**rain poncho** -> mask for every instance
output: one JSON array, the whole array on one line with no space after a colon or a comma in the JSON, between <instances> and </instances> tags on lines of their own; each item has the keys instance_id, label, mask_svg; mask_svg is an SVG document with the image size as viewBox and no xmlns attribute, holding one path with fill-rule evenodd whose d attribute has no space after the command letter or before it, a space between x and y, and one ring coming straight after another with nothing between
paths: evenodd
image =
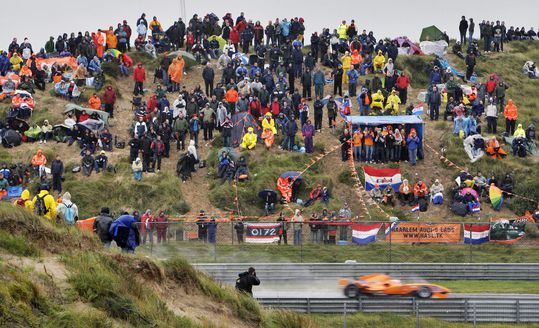
<instances>
[{"instance_id":1,"label":"rain poncho","mask_svg":"<svg viewBox=\"0 0 539 328\"><path fill-rule=\"evenodd\" d=\"M243 136L242 141L240 147L244 149L253 149L256 145L258 136L254 133L254 129L250 126L247 133Z\"/></svg>"},{"instance_id":2,"label":"rain poncho","mask_svg":"<svg viewBox=\"0 0 539 328\"><path fill-rule=\"evenodd\" d=\"M275 122L270 113L267 113L265 117L262 122L262 126L263 130L270 129L273 133L275 136L277 133L277 131L275 127Z\"/></svg>"},{"instance_id":3,"label":"rain poncho","mask_svg":"<svg viewBox=\"0 0 539 328\"><path fill-rule=\"evenodd\" d=\"M178 84L182 82L183 78L183 74L185 63L184 59L179 54L178 58L174 59L168 69L168 74L170 75L170 79L174 82Z\"/></svg>"},{"instance_id":4,"label":"rain poncho","mask_svg":"<svg viewBox=\"0 0 539 328\"><path fill-rule=\"evenodd\" d=\"M392 111L391 115L398 115L399 111L399 106L401 103L401 101L395 90L393 90L391 94L391 95L388 96L386 105L385 109L390 110Z\"/></svg>"},{"instance_id":5,"label":"rain poncho","mask_svg":"<svg viewBox=\"0 0 539 328\"><path fill-rule=\"evenodd\" d=\"M513 136L516 138L526 138L526 133L522 126L522 124L518 124L518 126L516 130L515 131Z\"/></svg>"},{"instance_id":6,"label":"rain poncho","mask_svg":"<svg viewBox=\"0 0 539 328\"><path fill-rule=\"evenodd\" d=\"M373 110L376 109L382 110L383 108L384 97L380 89L377 92L372 95L372 102L371 107Z\"/></svg>"},{"instance_id":7,"label":"rain poncho","mask_svg":"<svg viewBox=\"0 0 539 328\"><path fill-rule=\"evenodd\" d=\"M383 51L378 51L378 53L373 60L374 70L382 70L385 64L385 57L382 52Z\"/></svg>"}]
</instances>

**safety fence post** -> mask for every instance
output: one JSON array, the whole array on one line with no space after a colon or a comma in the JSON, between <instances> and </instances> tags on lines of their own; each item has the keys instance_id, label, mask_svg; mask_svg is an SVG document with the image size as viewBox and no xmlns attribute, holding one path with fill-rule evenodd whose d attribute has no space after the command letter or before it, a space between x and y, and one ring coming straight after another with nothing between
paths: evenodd
<instances>
[{"instance_id":1,"label":"safety fence post","mask_svg":"<svg viewBox=\"0 0 539 328\"><path fill-rule=\"evenodd\" d=\"M347 316L347 304L345 301L344 306L344 323L343 327L346 328L347 326L347 320L346 322Z\"/></svg>"},{"instance_id":2,"label":"safety fence post","mask_svg":"<svg viewBox=\"0 0 539 328\"><path fill-rule=\"evenodd\" d=\"M517 299L515 304L516 314L516 323L519 324L520 322L520 301L521 300Z\"/></svg>"},{"instance_id":3,"label":"safety fence post","mask_svg":"<svg viewBox=\"0 0 539 328\"><path fill-rule=\"evenodd\" d=\"M473 224L470 224L469 241L470 239L469 250L469 263L473 263L473 247L472 238Z\"/></svg>"},{"instance_id":4,"label":"safety fence post","mask_svg":"<svg viewBox=\"0 0 539 328\"><path fill-rule=\"evenodd\" d=\"M468 322L469 320L469 304L468 299L465 299L464 304L464 322Z\"/></svg>"},{"instance_id":5,"label":"safety fence post","mask_svg":"<svg viewBox=\"0 0 539 328\"><path fill-rule=\"evenodd\" d=\"M476 328L477 324L476 317L477 312L476 314L476 305L477 304L473 303L473 322L474 328Z\"/></svg>"},{"instance_id":6,"label":"safety fence post","mask_svg":"<svg viewBox=\"0 0 539 328\"><path fill-rule=\"evenodd\" d=\"M310 314L311 312L311 303L310 298L305 299L307 300L307 313Z\"/></svg>"},{"instance_id":7,"label":"safety fence post","mask_svg":"<svg viewBox=\"0 0 539 328\"><path fill-rule=\"evenodd\" d=\"M420 323L419 306L419 302L416 302L414 297L414 301L413 304L415 309L416 319L416 328L420 328Z\"/></svg>"}]
</instances>

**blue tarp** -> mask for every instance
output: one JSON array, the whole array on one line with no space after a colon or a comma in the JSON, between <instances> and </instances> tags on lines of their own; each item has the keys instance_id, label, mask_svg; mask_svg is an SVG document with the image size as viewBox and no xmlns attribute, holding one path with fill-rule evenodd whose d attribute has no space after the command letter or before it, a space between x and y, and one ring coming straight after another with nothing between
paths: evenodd
<instances>
[{"instance_id":1,"label":"blue tarp","mask_svg":"<svg viewBox=\"0 0 539 328\"><path fill-rule=\"evenodd\" d=\"M401 116L345 116L346 121L352 124L352 130L354 131L359 128L363 130L366 127L375 127L391 125L395 128L399 125L403 125L405 130L405 136L407 137L411 129L414 128L423 143L423 139L424 123L420 116L406 115Z\"/></svg>"}]
</instances>

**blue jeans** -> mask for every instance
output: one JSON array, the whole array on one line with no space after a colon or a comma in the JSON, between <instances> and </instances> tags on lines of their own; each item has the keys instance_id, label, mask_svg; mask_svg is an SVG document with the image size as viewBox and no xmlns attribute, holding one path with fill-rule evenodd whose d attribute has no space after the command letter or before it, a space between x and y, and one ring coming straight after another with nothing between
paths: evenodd
<instances>
[{"instance_id":1,"label":"blue jeans","mask_svg":"<svg viewBox=\"0 0 539 328\"><path fill-rule=\"evenodd\" d=\"M133 175L136 181L140 181L142 178L142 171L135 171L134 170Z\"/></svg>"},{"instance_id":2,"label":"blue jeans","mask_svg":"<svg viewBox=\"0 0 539 328\"><path fill-rule=\"evenodd\" d=\"M373 151L373 146L371 145L366 145L365 148L365 160L368 161L372 161Z\"/></svg>"},{"instance_id":3,"label":"blue jeans","mask_svg":"<svg viewBox=\"0 0 539 328\"><path fill-rule=\"evenodd\" d=\"M321 100L324 96L324 85L322 84L315 84L315 96L319 96Z\"/></svg>"},{"instance_id":4,"label":"blue jeans","mask_svg":"<svg viewBox=\"0 0 539 328\"><path fill-rule=\"evenodd\" d=\"M353 152L354 158L354 160L359 161L361 161L361 157L362 147L360 146L355 146L353 147L354 153Z\"/></svg>"},{"instance_id":5,"label":"blue jeans","mask_svg":"<svg viewBox=\"0 0 539 328\"><path fill-rule=\"evenodd\" d=\"M364 104L360 102L360 115L362 116L369 115L370 109L370 105L364 105Z\"/></svg>"},{"instance_id":6,"label":"blue jeans","mask_svg":"<svg viewBox=\"0 0 539 328\"><path fill-rule=\"evenodd\" d=\"M301 245L302 241L301 239L302 235L302 231L300 230L294 230L294 245Z\"/></svg>"},{"instance_id":7,"label":"blue jeans","mask_svg":"<svg viewBox=\"0 0 539 328\"><path fill-rule=\"evenodd\" d=\"M416 164L417 153L417 149L408 149L409 157L409 161L412 166L415 166Z\"/></svg>"}]
</instances>

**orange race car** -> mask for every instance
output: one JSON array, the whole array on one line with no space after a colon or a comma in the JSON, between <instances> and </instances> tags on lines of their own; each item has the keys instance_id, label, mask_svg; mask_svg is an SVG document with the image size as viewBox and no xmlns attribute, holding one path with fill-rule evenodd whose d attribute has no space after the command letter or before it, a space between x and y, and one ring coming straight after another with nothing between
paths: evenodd
<instances>
[{"instance_id":1,"label":"orange race car","mask_svg":"<svg viewBox=\"0 0 539 328\"><path fill-rule=\"evenodd\" d=\"M361 294L370 295L401 295L416 296L420 298L447 298L450 290L441 286L422 282L418 282L419 278L413 282L403 282L403 281L384 274L373 274L371 275L363 276L356 280L346 279L339 280L339 285L344 286L344 295L350 298L358 298Z\"/></svg>"}]
</instances>

